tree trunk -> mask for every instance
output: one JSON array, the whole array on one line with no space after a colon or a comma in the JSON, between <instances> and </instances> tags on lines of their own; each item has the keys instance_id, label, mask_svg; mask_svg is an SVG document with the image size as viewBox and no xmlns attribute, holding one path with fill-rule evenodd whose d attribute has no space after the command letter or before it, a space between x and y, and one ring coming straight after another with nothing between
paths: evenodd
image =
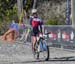
<instances>
[{"instance_id":1,"label":"tree trunk","mask_svg":"<svg viewBox=\"0 0 75 64\"><path fill-rule=\"evenodd\" d=\"M23 4L23 0L17 0L17 4L18 14L18 18L20 18L22 12Z\"/></svg>"},{"instance_id":2,"label":"tree trunk","mask_svg":"<svg viewBox=\"0 0 75 64\"><path fill-rule=\"evenodd\" d=\"M34 0L33 7L33 9L37 7L36 6L37 0Z\"/></svg>"}]
</instances>

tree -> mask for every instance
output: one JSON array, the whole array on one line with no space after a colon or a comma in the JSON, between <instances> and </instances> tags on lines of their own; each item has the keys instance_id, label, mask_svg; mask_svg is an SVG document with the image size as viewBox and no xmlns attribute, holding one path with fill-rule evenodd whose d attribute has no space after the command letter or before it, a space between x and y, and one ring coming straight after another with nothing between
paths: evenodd
<instances>
[{"instance_id":1,"label":"tree","mask_svg":"<svg viewBox=\"0 0 75 64\"><path fill-rule=\"evenodd\" d=\"M17 9L16 4L16 0L12 1L14 0L0 0L0 20L3 20L5 18L12 19L9 17L11 17L15 14L16 14Z\"/></svg>"}]
</instances>

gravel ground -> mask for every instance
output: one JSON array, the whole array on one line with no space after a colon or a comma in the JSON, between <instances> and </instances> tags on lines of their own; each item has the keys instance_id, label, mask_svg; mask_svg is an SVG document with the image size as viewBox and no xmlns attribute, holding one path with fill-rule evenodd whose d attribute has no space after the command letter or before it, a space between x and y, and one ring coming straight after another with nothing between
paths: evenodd
<instances>
[{"instance_id":1,"label":"gravel ground","mask_svg":"<svg viewBox=\"0 0 75 64\"><path fill-rule=\"evenodd\" d=\"M49 50L50 48L50 57L49 61L39 60L34 59L33 56L31 49L31 44L29 43L9 43L11 42L7 43L9 42L4 42L0 41L0 64L75 64L75 51L63 50L64 49L55 48L51 48L50 46Z\"/></svg>"}]
</instances>

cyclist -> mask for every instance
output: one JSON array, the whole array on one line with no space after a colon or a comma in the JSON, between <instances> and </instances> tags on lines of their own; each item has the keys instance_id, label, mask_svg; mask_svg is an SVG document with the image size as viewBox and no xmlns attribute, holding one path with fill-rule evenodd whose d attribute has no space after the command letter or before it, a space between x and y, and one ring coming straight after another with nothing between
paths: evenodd
<instances>
[{"instance_id":1,"label":"cyclist","mask_svg":"<svg viewBox=\"0 0 75 64\"><path fill-rule=\"evenodd\" d=\"M43 22L42 19L39 18L37 13L37 9L32 9L31 13L33 14L30 16L30 24L32 28L32 32L33 42L33 51L37 50L35 48L35 47L37 39L37 34L38 36L39 32L42 32L42 26Z\"/></svg>"}]
</instances>

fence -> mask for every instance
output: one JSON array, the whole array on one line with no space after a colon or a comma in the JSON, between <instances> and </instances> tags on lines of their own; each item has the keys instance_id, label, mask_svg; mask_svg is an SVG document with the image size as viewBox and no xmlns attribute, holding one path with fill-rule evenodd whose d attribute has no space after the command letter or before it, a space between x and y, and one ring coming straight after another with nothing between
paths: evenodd
<instances>
[{"instance_id":1,"label":"fence","mask_svg":"<svg viewBox=\"0 0 75 64\"><path fill-rule=\"evenodd\" d=\"M47 42L49 46L54 47L66 49L75 50L75 27L72 27L70 24L69 26L65 25L56 25L58 26L54 25L50 26L46 25L48 26L44 25L43 27L43 31L44 33L49 32L50 33L47 38ZM31 39L30 32L27 39L28 42L31 42ZM31 27L27 25L24 26L26 26L25 29L26 30L30 29Z\"/></svg>"},{"instance_id":2,"label":"fence","mask_svg":"<svg viewBox=\"0 0 75 64\"><path fill-rule=\"evenodd\" d=\"M47 42L48 42L50 46L55 47L67 49L75 50L75 28L71 26L61 25L63 26L59 25L61 26L44 26L44 31L50 32Z\"/></svg>"}]
</instances>

